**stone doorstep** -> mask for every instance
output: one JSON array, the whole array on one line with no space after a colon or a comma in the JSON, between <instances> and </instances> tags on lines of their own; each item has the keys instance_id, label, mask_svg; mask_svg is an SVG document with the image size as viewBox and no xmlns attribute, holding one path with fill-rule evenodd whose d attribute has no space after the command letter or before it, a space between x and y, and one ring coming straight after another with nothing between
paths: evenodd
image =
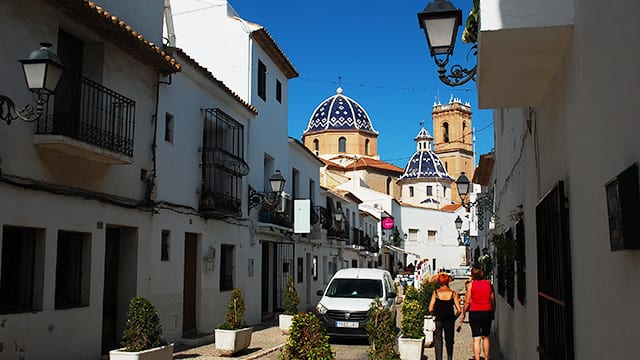
<instances>
[{"instance_id":1,"label":"stone doorstep","mask_svg":"<svg viewBox=\"0 0 640 360\"><path fill-rule=\"evenodd\" d=\"M214 334L202 333L196 333L190 336L181 338L180 344L187 347L196 347L213 343L214 341Z\"/></svg>"}]
</instances>

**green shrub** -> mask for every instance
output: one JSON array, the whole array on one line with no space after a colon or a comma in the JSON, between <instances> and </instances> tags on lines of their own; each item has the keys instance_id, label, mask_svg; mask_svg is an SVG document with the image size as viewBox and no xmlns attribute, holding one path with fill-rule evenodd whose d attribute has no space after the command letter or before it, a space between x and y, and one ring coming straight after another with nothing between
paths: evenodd
<instances>
[{"instance_id":1,"label":"green shrub","mask_svg":"<svg viewBox=\"0 0 640 360\"><path fill-rule=\"evenodd\" d=\"M423 315L428 315L428 306L430 302L433 292L438 289L440 285L438 281L429 281L427 280L422 283L420 288L418 292L419 300L424 306L424 310Z\"/></svg>"},{"instance_id":2,"label":"green shrub","mask_svg":"<svg viewBox=\"0 0 640 360\"><path fill-rule=\"evenodd\" d=\"M399 354L396 349L396 330L394 320L390 310L382 305L380 299L376 297L368 312L368 321L366 327L370 345L368 353L368 359L374 360L400 360Z\"/></svg>"},{"instance_id":3,"label":"green shrub","mask_svg":"<svg viewBox=\"0 0 640 360\"><path fill-rule=\"evenodd\" d=\"M286 287L284 290L283 295L283 306L285 315L294 315L298 312L297 305L299 304L300 300L298 296L294 280L292 276L288 276Z\"/></svg>"},{"instance_id":4,"label":"green shrub","mask_svg":"<svg viewBox=\"0 0 640 360\"><path fill-rule=\"evenodd\" d=\"M121 344L127 352L137 352L161 346L167 345L166 341L163 337L163 332L159 318L156 310L149 300L143 297L135 297L131 299L128 310L126 327L123 333Z\"/></svg>"},{"instance_id":5,"label":"green shrub","mask_svg":"<svg viewBox=\"0 0 640 360\"><path fill-rule=\"evenodd\" d=\"M246 323L244 322L244 318L246 307L243 296L242 292L239 288L235 288L232 293L231 297L227 306L227 312L226 316L225 321L218 326L218 329L227 330L235 330L247 327Z\"/></svg>"},{"instance_id":6,"label":"green shrub","mask_svg":"<svg viewBox=\"0 0 640 360\"><path fill-rule=\"evenodd\" d=\"M424 336L423 330L424 320L424 308L418 300L404 299L402 306L402 319L401 324L403 337L408 338L417 339Z\"/></svg>"},{"instance_id":7,"label":"green shrub","mask_svg":"<svg viewBox=\"0 0 640 360\"><path fill-rule=\"evenodd\" d=\"M329 343L329 337L327 336L324 328L317 317L311 313L297 313L292 319L292 323L287 341L281 355L279 356L279 360L335 360L335 355Z\"/></svg>"}]
</instances>

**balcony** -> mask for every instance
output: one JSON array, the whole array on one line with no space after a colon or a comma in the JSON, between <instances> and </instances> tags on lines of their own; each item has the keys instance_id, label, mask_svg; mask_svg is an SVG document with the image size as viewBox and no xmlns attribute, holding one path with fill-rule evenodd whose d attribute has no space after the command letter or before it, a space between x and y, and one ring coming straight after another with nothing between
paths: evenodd
<instances>
[{"instance_id":1,"label":"balcony","mask_svg":"<svg viewBox=\"0 0 640 360\"><path fill-rule=\"evenodd\" d=\"M478 45L478 100L480 108L500 108L537 106L542 102L558 71L565 56L569 52L573 35L574 12L574 3L570 0L547 0L531 1L527 0L497 1L480 0L481 24Z\"/></svg>"},{"instance_id":2,"label":"balcony","mask_svg":"<svg viewBox=\"0 0 640 360\"><path fill-rule=\"evenodd\" d=\"M70 75L62 82L58 86L53 116L44 116L38 121L33 143L40 148L50 149L104 164L131 164L133 160L135 117L135 101L113 91L95 82L83 77Z\"/></svg>"},{"instance_id":3,"label":"balcony","mask_svg":"<svg viewBox=\"0 0 640 360\"><path fill-rule=\"evenodd\" d=\"M293 217L291 212L293 207L292 204L293 201L289 198L281 197L278 198L277 193L273 192L263 192L264 196L270 199L270 201L261 203L258 216L258 221L264 223L272 224L282 226L288 228L293 228Z\"/></svg>"}]
</instances>

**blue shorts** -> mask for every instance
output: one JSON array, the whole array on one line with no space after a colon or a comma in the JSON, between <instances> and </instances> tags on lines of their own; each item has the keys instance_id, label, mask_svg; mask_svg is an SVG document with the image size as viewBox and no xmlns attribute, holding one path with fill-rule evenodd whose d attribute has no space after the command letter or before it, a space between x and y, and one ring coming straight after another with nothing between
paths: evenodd
<instances>
[{"instance_id":1,"label":"blue shorts","mask_svg":"<svg viewBox=\"0 0 640 360\"><path fill-rule=\"evenodd\" d=\"M490 333L491 323L493 319L493 311L469 311L469 321L472 333L472 337L489 336Z\"/></svg>"}]
</instances>

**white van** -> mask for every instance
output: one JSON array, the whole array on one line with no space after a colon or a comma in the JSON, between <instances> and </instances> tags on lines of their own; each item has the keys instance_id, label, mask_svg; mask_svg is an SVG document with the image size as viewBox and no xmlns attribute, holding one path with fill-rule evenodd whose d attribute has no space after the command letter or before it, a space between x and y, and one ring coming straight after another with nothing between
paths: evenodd
<instances>
[{"instance_id":1,"label":"white van","mask_svg":"<svg viewBox=\"0 0 640 360\"><path fill-rule=\"evenodd\" d=\"M391 276L389 272L381 269L365 268L349 268L340 270L334 274L326 289L317 292L322 297L316 307L316 311L327 331L327 335L335 337L367 337L366 329L367 313L374 299L379 296L383 305L390 308L395 324L396 308L396 295Z\"/></svg>"}]
</instances>

